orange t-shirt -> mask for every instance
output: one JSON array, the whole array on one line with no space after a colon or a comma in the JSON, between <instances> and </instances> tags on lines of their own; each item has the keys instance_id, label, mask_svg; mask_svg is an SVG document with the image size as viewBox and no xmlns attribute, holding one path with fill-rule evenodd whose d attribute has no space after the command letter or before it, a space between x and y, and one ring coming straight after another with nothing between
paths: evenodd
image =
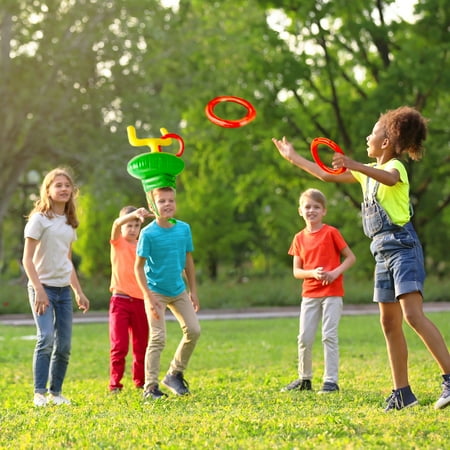
<instances>
[{"instance_id":1,"label":"orange t-shirt","mask_svg":"<svg viewBox=\"0 0 450 450\"><path fill-rule=\"evenodd\" d=\"M323 267L326 272L334 269L341 264L341 252L347 245L339 230L325 223L320 230L312 233L305 229L296 234L294 238L288 253L293 256L300 257L301 267L306 270L312 270L318 267ZM319 297L344 296L343 279L342 274L332 283L328 285L322 285L322 281L314 278L308 278L303 280L302 289L302 296L314 298Z\"/></svg>"},{"instance_id":2,"label":"orange t-shirt","mask_svg":"<svg viewBox=\"0 0 450 450\"><path fill-rule=\"evenodd\" d=\"M124 237L120 236L117 240L110 240L111 248L111 255L110 253L112 271L110 289L111 292L115 291L119 291L135 298L143 299L143 294L137 282L134 271L134 267L136 256L136 251L137 241L133 242L127 241Z\"/></svg>"}]
</instances>

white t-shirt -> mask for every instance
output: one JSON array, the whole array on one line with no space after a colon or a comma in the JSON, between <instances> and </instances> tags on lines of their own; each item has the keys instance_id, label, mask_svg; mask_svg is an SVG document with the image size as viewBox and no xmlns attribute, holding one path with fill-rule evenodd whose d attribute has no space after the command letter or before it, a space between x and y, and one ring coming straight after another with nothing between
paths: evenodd
<instances>
[{"instance_id":1,"label":"white t-shirt","mask_svg":"<svg viewBox=\"0 0 450 450\"><path fill-rule=\"evenodd\" d=\"M66 215L56 215L50 219L41 213L35 213L29 219L24 230L24 237L34 239L39 241L33 259L41 283L50 286L57 287L61 287L70 285L71 274L73 269L72 261L68 258L72 242L76 240L76 233L74 228L66 223Z\"/></svg>"}]
</instances>

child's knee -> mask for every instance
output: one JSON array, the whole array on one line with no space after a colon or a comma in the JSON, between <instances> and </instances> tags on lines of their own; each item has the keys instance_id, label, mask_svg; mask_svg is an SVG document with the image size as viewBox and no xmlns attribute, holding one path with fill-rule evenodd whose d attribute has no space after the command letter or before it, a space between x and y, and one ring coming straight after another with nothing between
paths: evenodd
<instances>
[{"instance_id":1,"label":"child's knee","mask_svg":"<svg viewBox=\"0 0 450 450\"><path fill-rule=\"evenodd\" d=\"M188 327L186 331L186 335L190 341L197 341L199 338L201 334L201 329L199 325L195 325L197 326L192 326Z\"/></svg>"},{"instance_id":2,"label":"child's knee","mask_svg":"<svg viewBox=\"0 0 450 450\"><path fill-rule=\"evenodd\" d=\"M164 349L166 344L166 337L164 333L152 333L149 338L148 343L148 347L156 347L160 349Z\"/></svg>"},{"instance_id":3,"label":"child's knee","mask_svg":"<svg viewBox=\"0 0 450 450\"><path fill-rule=\"evenodd\" d=\"M36 345L39 350L44 353L48 353L51 354L53 350L54 342L54 336L51 334L42 334L38 336L37 344Z\"/></svg>"}]
</instances>

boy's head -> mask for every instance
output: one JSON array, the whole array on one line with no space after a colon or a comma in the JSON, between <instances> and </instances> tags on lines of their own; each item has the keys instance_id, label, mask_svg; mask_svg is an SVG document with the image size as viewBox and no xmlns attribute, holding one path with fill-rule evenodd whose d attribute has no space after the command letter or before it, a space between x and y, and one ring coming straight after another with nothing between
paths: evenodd
<instances>
[{"instance_id":1,"label":"boy's head","mask_svg":"<svg viewBox=\"0 0 450 450\"><path fill-rule=\"evenodd\" d=\"M174 188L170 187L159 187L161 188L156 188L151 191L147 193L148 199L149 208L153 211L158 218L165 219L169 219L173 218L176 212L176 192Z\"/></svg>"},{"instance_id":2,"label":"boy's head","mask_svg":"<svg viewBox=\"0 0 450 450\"><path fill-rule=\"evenodd\" d=\"M327 204L325 195L321 191L312 188L305 191L300 195L299 202L299 213L304 219L307 224L312 226L318 224L319 226L322 222L322 218L326 215L326 204Z\"/></svg>"},{"instance_id":3,"label":"boy's head","mask_svg":"<svg viewBox=\"0 0 450 450\"><path fill-rule=\"evenodd\" d=\"M136 215L136 217L128 221L121 226L121 234L126 240L130 241L134 241L138 239L138 238L142 223L142 222ZM138 209L133 206L124 206L120 211L119 216L123 216L132 213Z\"/></svg>"}]
</instances>

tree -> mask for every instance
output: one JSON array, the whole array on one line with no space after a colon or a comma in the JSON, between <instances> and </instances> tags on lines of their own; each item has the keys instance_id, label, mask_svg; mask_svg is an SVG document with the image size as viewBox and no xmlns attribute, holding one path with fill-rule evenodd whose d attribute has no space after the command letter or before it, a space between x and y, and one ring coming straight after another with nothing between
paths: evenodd
<instances>
[{"instance_id":1,"label":"tree","mask_svg":"<svg viewBox=\"0 0 450 450\"><path fill-rule=\"evenodd\" d=\"M0 225L4 221L9 209L11 200L25 174L31 169L44 172L56 165L71 165L80 179L93 162L93 156L101 151L104 135L103 118L99 108L101 79L97 71L97 59L93 47L98 31L110 12L108 3L102 4L85 0L73 5L67 2L50 0L33 2L19 1L6 1L0 7L0 30L1 48L0 61L2 76L0 83L0 114L3 119L0 123L0 165L1 169L0 186L2 197L0 204Z\"/></svg>"},{"instance_id":2,"label":"tree","mask_svg":"<svg viewBox=\"0 0 450 450\"><path fill-rule=\"evenodd\" d=\"M74 169L77 181L82 185L98 176L113 190L118 188L128 193L132 184L126 170L126 162L132 156L123 127L117 130L116 124L122 116L121 103L133 105L132 91L124 78L118 80L113 76L115 67L121 67L125 77L126 71L132 71L131 52L127 50L128 37L120 28L120 19L128 23L124 5L143 14L141 2L126 1L100 2L93 0L80 0L76 2L62 2L58 0L38 0L31 2L20 0L7 0L0 5L0 64L2 75L0 82L0 114L3 119L0 123L0 165L1 169L0 188L2 195L0 205L0 242L4 241L1 233L3 223L16 208L11 206L11 199L21 191L21 183L30 169L42 174L57 165L68 165ZM150 9L165 11L157 1L146 2ZM32 201L27 199L27 210L31 209ZM0 245L0 262L4 259ZM16 246L7 249L16 253ZM98 205L104 199L96 198ZM129 95L124 101L125 93ZM137 37L135 43L139 46Z\"/></svg>"},{"instance_id":3,"label":"tree","mask_svg":"<svg viewBox=\"0 0 450 450\"><path fill-rule=\"evenodd\" d=\"M412 197L416 211L414 220L426 249L428 264L445 268L445 247L450 240L448 203L450 199L448 144L448 42L448 11L443 0L422 0L415 5L416 15L414 22L388 16L391 0L324 1L256 0L181 1L179 9L166 9L156 0L116 0L105 2L82 0L76 2L8 0L0 6L1 67L6 76L1 78L2 109L0 162L2 166L0 224L5 220L11 197L20 195L17 182L30 168L41 172L56 164L74 165L86 196L81 205L98 205L80 230L80 251L86 266L106 272L109 266L107 238L101 248L88 244L98 237L98 223L109 223L127 198L132 203L145 202L140 182L127 174L126 165L131 156L149 149L130 147L126 134L126 125L134 125L140 137L158 136L161 126L184 137L186 170L179 176L179 216L192 224L199 266L215 278L222 264L233 265L241 272L246 265L259 264L267 272L289 260L285 254L291 238L301 225L296 209L299 192L310 186L320 187L331 201L327 221L340 227L358 257L358 269L366 273L371 265L367 242L357 222L361 195L358 186L325 185L291 167L277 155L270 138L286 135L293 140L298 150L308 154L310 141L317 136L329 137L339 143L348 154L360 160L366 160L365 139L379 113L406 103L415 106L431 119L427 155L421 164L406 163L412 182ZM257 118L244 128L222 129L206 120L204 106L217 95L234 95L246 98L257 108ZM246 113L236 104L221 104L215 109L221 117L239 117ZM440 231L440 243L435 240L436 225ZM272 25L278 16L280 25Z\"/></svg>"},{"instance_id":4,"label":"tree","mask_svg":"<svg viewBox=\"0 0 450 450\"><path fill-rule=\"evenodd\" d=\"M434 265L443 258L440 245L435 246L431 237L436 223L444 218L443 213L450 200L450 184L446 182L450 169L448 154L448 97L449 71L441 69L448 66L449 53L446 38L449 24L447 2L433 0L420 2L415 5L415 20L410 23L400 18L389 18L388 9L395 2L387 0L345 2L340 0L331 2L311 0L299 3L288 0L259 2L266 7L279 8L288 25L280 28L280 33L291 49L292 59L280 72L285 100L276 106L284 109L287 125L285 133L293 138L298 148L307 147L314 136L322 135L337 141L348 154L360 160L366 159L364 141L379 113L403 104L414 106L430 119L426 158L420 163L406 162L411 181L411 195L416 211L413 220L423 241L429 262ZM344 197L358 209L361 194L358 190L339 185L333 196L339 205ZM338 219L348 215L341 210L331 211L331 217ZM442 229L441 239L448 243L450 235Z\"/></svg>"}]
</instances>

